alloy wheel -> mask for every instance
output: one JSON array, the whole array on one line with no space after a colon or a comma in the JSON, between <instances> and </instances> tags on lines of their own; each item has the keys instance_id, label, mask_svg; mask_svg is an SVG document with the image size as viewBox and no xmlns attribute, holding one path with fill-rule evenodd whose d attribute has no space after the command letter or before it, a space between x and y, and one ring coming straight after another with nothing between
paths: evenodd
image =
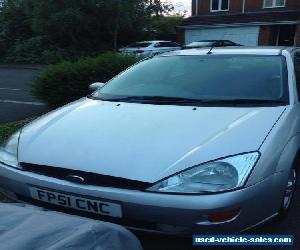
<instances>
[{"instance_id":1,"label":"alloy wheel","mask_svg":"<svg viewBox=\"0 0 300 250\"><path fill-rule=\"evenodd\" d=\"M296 180L297 176L296 173L296 169L293 168L291 171L286 188L285 190L283 202L283 208L284 210L288 210L291 204L292 198L295 190L296 184Z\"/></svg>"}]
</instances>

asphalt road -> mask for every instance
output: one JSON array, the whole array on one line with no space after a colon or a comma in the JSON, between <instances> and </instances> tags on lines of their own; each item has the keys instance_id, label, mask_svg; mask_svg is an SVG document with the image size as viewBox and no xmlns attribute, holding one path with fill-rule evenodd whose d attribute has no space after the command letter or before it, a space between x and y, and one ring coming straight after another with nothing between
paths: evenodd
<instances>
[{"instance_id":1,"label":"asphalt road","mask_svg":"<svg viewBox=\"0 0 300 250\"><path fill-rule=\"evenodd\" d=\"M43 67L42 66L20 65L0 65L0 123L12 122L26 118L39 115L47 111L47 107L43 103L32 96L30 92L30 85L32 81L37 75Z\"/></svg>"},{"instance_id":2,"label":"asphalt road","mask_svg":"<svg viewBox=\"0 0 300 250\"><path fill-rule=\"evenodd\" d=\"M0 123L15 121L29 117L39 115L47 111L47 107L43 103L32 96L30 92L30 85L32 81L43 67L37 66L0 65ZM300 185L298 185L295 195L295 199L289 213L285 219L281 221L276 220L251 232L247 232L250 234L283 234L294 235L294 246L290 247L217 247L192 247L192 238L184 238L137 233L136 234L141 241L145 250L184 250L195 249L208 250L231 249L276 249L281 249L300 250ZM254 199L252 203L256 203Z\"/></svg>"}]
</instances>

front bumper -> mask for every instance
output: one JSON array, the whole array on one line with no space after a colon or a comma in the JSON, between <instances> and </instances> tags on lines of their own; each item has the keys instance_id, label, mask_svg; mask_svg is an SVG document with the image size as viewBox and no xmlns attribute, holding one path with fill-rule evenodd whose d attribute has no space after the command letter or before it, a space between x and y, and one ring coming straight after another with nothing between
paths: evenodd
<instances>
[{"instance_id":1,"label":"front bumper","mask_svg":"<svg viewBox=\"0 0 300 250\"><path fill-rule=\"evenodd\" d=\"M287 177L287 173L283 172L275 174L261 182L249 187L231 192L208 195L180 195L152 193L107 187L102 187L77 184L24 171L11 168L0 164L0 190L13 199L21 200L41 206L48 206L30 198L30 194L29 187L33 186L51 190L63 193L67 193L88 198L116 201L122 204L123 216L124 219L113 219L109 217L99 217L98 219L114 222L128 227L134 229L153 232L186 235L204 233L237 233L248 229L276 215L279 209ZM241 211L238 216L229 221L221 223L208 223L203 220L208 215L227 211L239 208ZM69 209L66 211L64 207L64 211L89 217L91 215ZM58 207L50 206L50 209L62 210Z\"/></svg>"}]
</instances>

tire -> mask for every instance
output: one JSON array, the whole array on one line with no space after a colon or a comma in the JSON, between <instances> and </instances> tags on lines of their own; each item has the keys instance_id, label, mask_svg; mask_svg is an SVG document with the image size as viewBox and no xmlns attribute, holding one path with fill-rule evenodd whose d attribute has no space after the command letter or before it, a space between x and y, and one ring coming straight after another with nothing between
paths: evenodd
<instances>
[{"instance_id":1,"label":"tire","mask_svg":"<svg viewBox=\"0 0 300 250\"><path fill-rule=\"evenodd\" d=\"M283 197L281 206L279 212L279 217L285 217L285 216L290 208L293 200L296 187L297 179L297 171L296 167L293 167L290 172L286 186Z\"/></svg>"}]
</instances>

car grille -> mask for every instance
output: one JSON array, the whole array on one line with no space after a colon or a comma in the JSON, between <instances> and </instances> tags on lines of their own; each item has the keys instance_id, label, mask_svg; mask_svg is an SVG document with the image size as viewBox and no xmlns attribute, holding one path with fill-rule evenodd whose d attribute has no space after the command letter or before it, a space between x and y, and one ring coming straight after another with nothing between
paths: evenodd
<instances>
[{"instance_id":1,"label":"car grille","mask_svg":"<svg viewBox=\"0 0 300 250\"><path fill-rule=\"evenodd\" d=\"M112 187L125 189L140 190L144 190L151 186L151 183L125 179L125 178L114 177L106 175L97 174L89 172L74 170L67 169L63 168L53 167L39 165L24 163L20 163L23 169L23 170L35 173L46 176L69 181L66 177L70 175L75 175L84 178L84 181L80 184L92 185L97 186Z\"/></svg>"}]
</instances>

